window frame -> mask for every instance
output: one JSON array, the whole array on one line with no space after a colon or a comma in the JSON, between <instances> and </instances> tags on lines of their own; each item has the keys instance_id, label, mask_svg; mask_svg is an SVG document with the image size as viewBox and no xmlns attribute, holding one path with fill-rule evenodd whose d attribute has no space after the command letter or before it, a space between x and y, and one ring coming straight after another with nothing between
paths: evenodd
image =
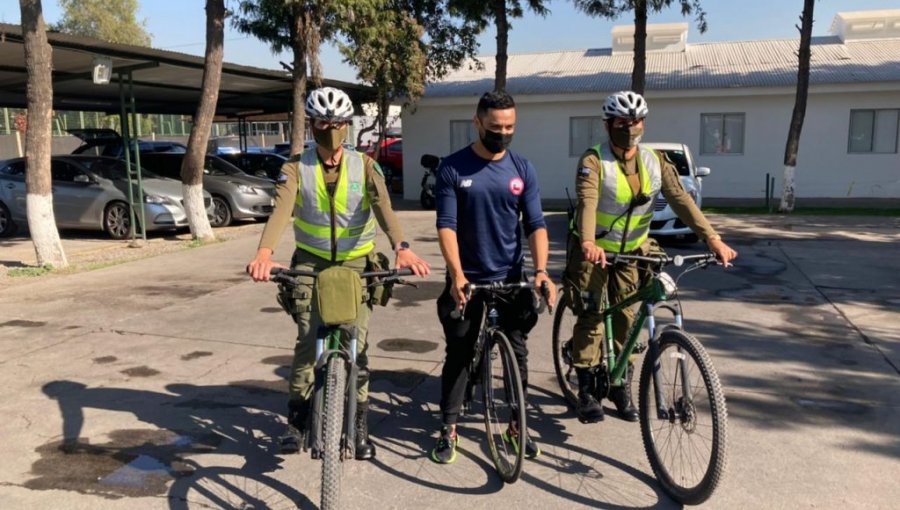
<instances>
[{"instance_id":1,"label":"window frame","mask_svg":"<svg viewBox=\"0 0 900 510\"><path fill-rule=\"evenodd\" d=\"M468 119L451 119L449 122L449 141L450 153L452 153L462 149L474 142L477 137L472 118ZM458 123L464 123L468 124L467 133L471 136L467 143L461 146L457 147L454 146L454 125Z\"/></svg>"},{"instance_id":2,"label":"window frame","mask_svg":"<svg viewBox=\"0 0 900 510\"><path fill-rule=\"evenodd\" d=\"M698 155L707 156L741 156L745 154L746 150L746 112L713 112L709 113L700 113L700 127L699 131L700 135ZM705 137L706 135L704 117L716 116L720 117L720 123L719 127L724 135L725 131L725 120L727 116L739 116L741 119L741 125L742 127L740 140L741 148L740 152L705 152Z\"/></svg>"},{"instance_id":3,"label":"window frame","mask_svg":"<svg viewBox=\"0 0 900 510\"><path fill-rule=\"evenodd\" d=\"M594 146L589 144L602 143L608 140L608 136L601 139L591 139L588 145L579 148L575 146L575 142L573 138L573 122L577 120L583 120L585 119L596 120L600 122L601 129L601 133L606 133L604 126L605 123L601 115L582 115L578 116L569 116L569 131L568 135L569 153L569 157L580 157L588 148ZM593 134L593 129L590 130Z\"/></svg>"},{"instance_id":4,"label":"window frame","mask_svg":"<svg viewBox=\"0 0 900 510\"><path fill-rule=\"evenodd\" d=\"M900 108L858 108L850 110L849 115L847 141L847 154L855 155L864 154L898 154L898 138L900 138ZM897 121L894 127L893 150L887 151L875 151L875 141L877 137L876 129L878 125L877 119L878 112L889 111L896 112ZM869 150L866 151L852 150L852 132L854 114L861 112L872 112L871 133L871 138L869 141Z\"/></svg>"}]
</instances>

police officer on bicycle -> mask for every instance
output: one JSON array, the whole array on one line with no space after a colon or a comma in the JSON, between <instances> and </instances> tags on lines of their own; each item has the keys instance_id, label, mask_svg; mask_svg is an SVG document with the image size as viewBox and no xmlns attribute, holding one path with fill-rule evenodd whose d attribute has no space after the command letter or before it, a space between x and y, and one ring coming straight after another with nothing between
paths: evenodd
<instances>
[{"instance_id":1,"label":"police officer on bicycle","mask_svg":"<svg viewBox=\"0 0 900 510\"><path fill-rule=\"evenodd\" d=\"M249 264L248 271L255 281L267 281L272 267L283 267L272 260L274 249L293 216L295 248L291 262L292 268L319 272L336 264L362 272L374 263L376 223L381 226L396 252L395 267L412 269L415 274L422 276L429 274L429 265L412 252L404 237L392 207L382 172L376 162L364 154L342 147L354 109L348 95L339 89L327 87L309 92L305 108L316 145L293 157L283 165L277 184L274 210L263 231L255 258ZM317 304L313 298L312 280L300 278L303 285L286 296L280 296L280 301L298 324L298 333L289 380L288 428L281 440L281 453L297 453L306 434L314 379L315 337L321 322ZM359 367L356 425L356 458L362 460L375 457L375 446L368 440L367 415L368 408L367 327L372 305L368 303L360 306L357 322L359 349L357 360Z\"/></svg>"},{"instance_id":2,"label":"police officer on bicycle","mask_svg":"<svg viewBox=\"0 0 900 510\"><path fill-rule=\"evenodd\" d=\"M467 365L471 362L485 304L484 299L476 295L469 304L463 288L468 282L483 283L494 281L518 282L533 275L536 288L546 281L550 290L549 303L555 302L555 288L547 275L548 237L542 212L536 171L529 161L508 149L514 132L516 117L514 101L505 91L484 93L478 104L473 122L479 136L475 142L443 159L437 173L435 190L439 244L447 266L446 287L437 302L437 312L446 337L446 357L441 378L441 396L442 428L437 442L431 453L432 460L439 463L455 462L457 441L456 425L467 383ZM508 302L499 306L499 323L510 340L518 362L523 384L527 389L527 334L537 322L532 292L525 290L513 294ZM509 438L521 444L520 436L525 436L525 455L531 459L541 452L525 431L514 430L512 423ZM520 231L520 215L535 267L526 275ZM453 312L462 308L466 304L465 315L459 319Z\"/></svg>"},{"instance_id":3,"label":"police officer on bicycle","mask_svg":"<svg viewBox=\"0 0 900 510\"><path fill-rule=\"evenodd\" d=\"M644 119L649 114L646 100L635 92L621 91L607 97L602 107L602 115L610 142L599 144L586 150L578 163L576 181L577 207L568 250L566 277L575 287L572 298L578 318L573 333L573 355L579 384L577 414L583 423L603 420L604 412L596 395L596 368L600 361L603 326L598 306L604 289L608 292L608 301L614 303L640 286L640 269L634 264L606 264L606 253L647 254L652 246L648 236L656 196L661 192L677 216L699 236L726 266L738 254L723 242L683 187L675 167L656 151L639 145L644 129ZM609 396L622 419L634 422L639 418L632 401L631 388L634 360L630 359L623 386L610 388ZM634 318L634 309L613 316L613 331L616 348L620 349ZM586 293L592 298L586 301L581 297Z\"/></svg>"}]
</instances>

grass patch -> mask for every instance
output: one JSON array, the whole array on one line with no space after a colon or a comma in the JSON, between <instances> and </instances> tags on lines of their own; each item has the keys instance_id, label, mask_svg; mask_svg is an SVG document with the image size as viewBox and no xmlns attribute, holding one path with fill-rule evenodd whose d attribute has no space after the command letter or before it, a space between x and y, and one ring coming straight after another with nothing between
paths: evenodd
<instances>
[{"instance_id":1,"label":"grass patch","mask_svg":"<svg viewBox=\"0 0 900 510\"><path fill-rule=\"evenodd\" d=\"M839 207L834 208L822 207L798 207L790 215L809 216L869 216L892 217L900 216L900 209L896 208L861 208ZM737 215L741 214L756 215L763 215L770 214L768 210L764 207L703 207L703 213L722 214L730 214Z\"/></svg>"},{"instance_id":2,"label":"grass patch","mask_svg":"<svg viewBox=\"0 0 900 510\"><path fill-rule=\"evenodd\" d=\"M53 271L53 267L50 265L46 265L41 267L22 267L9 269L7 273L8 277L40 277Z\"/></svg>"}]
</instances>

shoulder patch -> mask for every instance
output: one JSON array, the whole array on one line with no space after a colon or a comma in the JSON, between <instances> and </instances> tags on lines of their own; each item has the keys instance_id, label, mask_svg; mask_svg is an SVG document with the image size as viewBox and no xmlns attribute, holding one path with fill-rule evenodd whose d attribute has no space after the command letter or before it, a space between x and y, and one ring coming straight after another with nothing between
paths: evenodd
<instances>
[{"instance_id":1,"label":"shoulder patch","mask_svg":"<svg viewBox=\"0 0 900 510\"><path fill-rule=\"evenodd\" d=\"M578 176L585 177L589 176L591 172L591 169L587 167L580 167L578 170Z\"/></svg>"}]
</instances>

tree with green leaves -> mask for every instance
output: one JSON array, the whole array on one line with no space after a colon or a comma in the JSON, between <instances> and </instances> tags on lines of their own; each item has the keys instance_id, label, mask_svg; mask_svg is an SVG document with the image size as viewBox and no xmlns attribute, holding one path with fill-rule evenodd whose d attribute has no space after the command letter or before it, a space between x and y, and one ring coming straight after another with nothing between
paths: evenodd
<instances>
[{"instance_id":1,"label":"tree with green leaves","mask_svg":"<svg viewBox=\"0 0 900 510\"><path fill-rule=\"evenodd\" d=\"M321 87L322 73L319 58L319 49L323 41L331 40L335 33L335 17L344 12L356 2L350 0L240 0L237 14L232 19L233 26L241 32L252 35L269 44L274 54L289 49L293 51L293 60L291 68L293 83L291 154L297 154L302 150L305 130L305 115L304 104L307 88L307 72L311 74L314 84Z\"/></svg>"},{"instance_id":2,"label":"tree with green leaves","mask_svg":"<svg viewBox=\"0 0 900 510\"><path fill-rule=\"evenodd\" d=\"M800 34L800 42L798 56L798 74L794 108L792 114L785 150L784 161L783 190L778 212L787 213L792 212L795 206L795 183L794 176L801 133L805 116L808 94L811 54L811 43L815 0L804 0L804 6L801 17L801 25L797 27Z\"/></svg>"},{"instance_id":3,"label":"tree with green leaves","mask_svg":"<svg viewBox=\"0 0 900 510\"><path fill-rule=\"evenodd\" d=\"M451 11L459 14L469 21L477 24L480 30L484 30L491 21L495 24L497 33L496 38L497 43L496 47L495 90L505 90L506 86L508 53L508 44L509 32L512 28L511 19L523 17L525 5L533 12L545 17L549 12L545 5L550 0L450 0Z\"/></svg>"},{"instance_id":4,"label":"tree with green leaves","mask_svg":"<svg viewBox=\"0 0 900 510\"><path fill-rule=\"evenodd\" d=\"M182 162L181 174L183 185L184 204L193 238L207 242L215 238L206 213L203 194L203 179L207 146L218 99L222 71L224 50L223 46L224 38L225 11L224 0L206 0L206 44L201 96L193 121L186 154Z\"/></svg>"},{"instance_id":5,"label":"tree with green leaves","mask_svg":"<svg viewBox=\"0 0 900 510\"><path fill-rule=\"evenodd\" d=\"M376 0L364 8L356 7L353 16L348 16L340 28L344 42L339 45L346 61L357 69L359 79L375 88L377 112L376 121L366 131L377 128L380 134L375 147L380 147L385 135L389 105L400 102L405 106L416 102L424 92L425 83L431 79L439 79L476 56L478 25L452 14L449 9L447 0Z\"/></svg>"},{"instance_id":6,"label":"tree with green leaves","mask_svg":"<svg viewBox=\"0 0 900 510\"><path fill-rule=\"evenodd\" d=\"M703 34L707 29L706 14L700 4L700 0L572 0L577 8L588 15L612 19L616 19L626 12L634 11L635 20L634 49L634 65L632 75L631 91L643 94L645 90L646 52L646 44L648 12L658 13L674 4L680 6L682 15L686 16L695 14L698 30Z\"/></svg>"},{"instance_id":7,"label":"tree with green leaves","mask_svg":"<svg viewBox=\"0 0 900 510\"><path fill-rule=\"evenodd\" d=\"M54 216L51 183L51 126L53 97L52 82L52 51L47 36L40 0L20 0L21 21L24 43L24 56L27 74L26 87L27 114L25 136L25 155L28 169L26 175L26 202L28 226L35 249L38 266L50 265L56 268L68 267L68 263L60 239Z\"/></svg>"},{"instance_id":8,"label":"tree with green leaves","mask_svg":"<svg viewBox=\"0 0 900 510\"><path fill-rule=\"evenodd\" d=\"M146 20L137 20L138 0L59 0L59 4L63 11L62 20L52 28L61 32L85 36L95 37L108 42L147 46L151 46L151 36L146 29Z\"/></svg>"}]
</instances>

